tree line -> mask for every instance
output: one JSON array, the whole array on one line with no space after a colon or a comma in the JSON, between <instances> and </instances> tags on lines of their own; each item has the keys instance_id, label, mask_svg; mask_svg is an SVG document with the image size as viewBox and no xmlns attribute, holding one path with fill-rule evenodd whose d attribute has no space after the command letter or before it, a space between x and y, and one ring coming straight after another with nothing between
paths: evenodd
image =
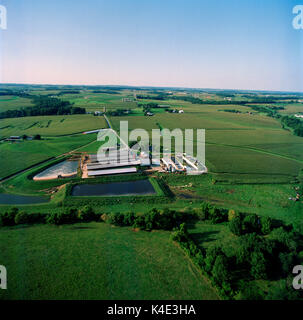
<instances>
[{"instance_id":1,"label":"tree line","mask_svg":"<svg viewBox=\"0 0 303 320\"><path fill-rule=\"evenodd\" d=\"M294 134L294 135L298 136L303 137L303 123L300 119L293 117L287 116L283 116L281 119L282 126L283 128L287 127L292 129Z\"/></svg>"},{"instance_id":2,"label":"tree line","mask_svg":"<svg viewBox=\"0 0 303 320\"><path fill-rule=\"evenodd\" d=\"M32 116L57 115L81 114L85 114L86 112L85 108L78 107L74 107L73 104L68 101L64 101L57 98L53 98L45 96L35 96L32 101L34 106L27 107L19 109L13 110L8 110L0 113L0 119L7 118L12 118Z\"/></svg>"}]
</instances>

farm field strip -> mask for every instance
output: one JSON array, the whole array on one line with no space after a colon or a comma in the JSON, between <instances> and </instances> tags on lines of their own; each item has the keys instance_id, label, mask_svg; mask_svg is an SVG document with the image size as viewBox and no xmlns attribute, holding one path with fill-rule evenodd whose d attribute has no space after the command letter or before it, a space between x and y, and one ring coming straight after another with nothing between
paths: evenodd
<instances>
[{"instance_id":1,"label":"farm field strip","mask_svg":"<svg viewBox=\"0 0 303 320\"><path fill-rule=\"evenodd\" d=\"M39 134L43 136L56 136L73 134L91 130L106 128L107 125L103 117L88 115L64 115L60 116L46 116L26 117L20 118L0 119L0 138L6 137L12 135L32 135Z\"/></svg>"}]
</instances>

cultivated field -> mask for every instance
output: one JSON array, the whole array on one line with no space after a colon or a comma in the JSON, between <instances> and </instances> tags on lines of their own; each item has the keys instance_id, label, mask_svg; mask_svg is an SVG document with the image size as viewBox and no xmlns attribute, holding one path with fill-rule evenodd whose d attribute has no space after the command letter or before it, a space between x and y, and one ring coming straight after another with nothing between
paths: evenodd
<instances>
[{"instance_id":1,"label":"cultivated field","mask_svg":"<svg viewBox=\"0 0 303 320\"><path fill-rule=\"evenodd\" d=\"M31 100L30 99L16 96L0 96L0 112L6 111L9 110L19 109L22 108L32 106Z\"/></svg>"},{"instance_id":2,"label":"cultivated field","mask_svg":"<svg viewBox=\"0 0 303 320\"><path fill-rule=\"evenodd\" d=\"M67 135L77 133L81 133L85 131L98 129L107 128L107 124L102 116L84 115L68 115L64 116L43 116L29 117L6 119L0 119L0 138L7 137L13 135L24 135L22 134L31 135L39 134L42 136L54 136Z\"/></svg>"}]
</instances>

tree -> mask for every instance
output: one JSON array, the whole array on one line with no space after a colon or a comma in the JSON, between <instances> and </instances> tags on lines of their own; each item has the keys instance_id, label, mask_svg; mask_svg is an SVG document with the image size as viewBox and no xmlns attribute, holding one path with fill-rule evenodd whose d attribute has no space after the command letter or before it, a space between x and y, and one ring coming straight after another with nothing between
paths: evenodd
<instances>
[{"instance_id":1,"label":"tree","mask_svg":"<svg viewBox=\"0 0 303 320\"><path fill-rule=\"evenodd\" d=\"M212 207L213 207L210 203L206 202L203 202L201 208L201 220L207 220L209 218L209 214Z\"/></svg>"},{"instance_id":2,"label":"tree","mask_svg":"<svg viewBox=\"0 0 303 320\"><path fill-rule=\"evenodd\" d=\"M300 298L300 294L298 290L294 290L292 286L287 284L287 280L282 280L270 287L269 291L265 299L268 300L297 300Z\"/></svg>"},{"instance_id":3,"label":"tree","mask_svg":"<svg viewBox=\"0 0 303 320\"><path fill-rule=\"evenodd\" d=\"M292 269L292 268L295 264L296 255L293 253L289 253L283 252L279 254L279 259L280 261L282 274L286 276L289 274Z\"/></svg>"},{"instance_id":4,"label":"tree","mask_svg":"<svg viewBox=\"0 0 303 320\"><path fill-rule=\"evenodd\" d=\"M243 232L245 233L258 232L259 228L259 217L255 214L248 214L250 215L246 215L243 220Z\"/></svg>"},{"instance_id":5,"label":"tree","mask_svg":"<svg viewBox=\"0 0 303 320\"><path fill-rule=\"evenodd\" d=\"M261 231L264 235L269 234L272 230L272 219L269 217L262 217L261 220Z\"/></svg>"},{"instance_id":6,"label":"tree","mask_svg":"<svg viewBox=\"0 0 303 320\"><path fill-rule=\"evenodd\" d=\"M10 208L7 212L1 214L0 217L0 225L3 226L11 226L15 225L15 216L16 216L18 212L18 208L12 207L14 208Z\"/></svg>"},{"instance_id":7,"label":"tree","mask_svg":"<svg viewBox=\"0 0 303 320\"><path fill-rule=\"evenodd\" d=\"M16 215L14 219L15 223L15 224L19 225L17 224L24 224L28 223L30 219L29 218L29 214L27 214L27 213L23 211L19 211Z\"/></svg>"},{"instance_id":8,"label":"tree","mask_svg":"<svg viewBox=\"0 0 303 320\"><path fill-rule=\"evenodd\" d=\"M214 222L214 224L223 222L227 220L227 215L224 211L223 209L215 208L217 207L212 207L209 211L209 219L210 219L213 224Z\"/></svg>"},{"instance_id":9,"label":"tree","mask_svg":"<svg viewBox=\"0 0 303 320\"><path fill-rule=\"evenodd\" d=\"M35 134L37 135L34 135L33 140L41 140L41 136L39 134Z\"/></svg>"},{"instance_id":10,"label":"tree","mask_svg":"<svg viewBox=\"0 0 303 320\"><path fill-rule=\"evenodd\" d=\"M271 236L278 244L280 246L279 251L296 252L298 249L300 240L300 236L295 232L288 232L282 227L279 228L272 231Z\"/></svg>"},{"instance_id":11,"label":"tree","mask_svg":"<svg viewBox=\"0 0 303 320\"><path fill-rule=\"evenodd\" d=\"M263 253L260 251L256 251L252 253L251 258L251 269L250 273L254 278L255 279L267 279L267 263Z\"/></svg>"},{"instance_id":12,"label":"tree","mask_svg":"<svg viewBox=\"0 0 303 320\"><path fill-rule=\"evenodd\" d=\"M124 225L127 226L132 226L134 223L135 218L135 214L132 212L128 212L124 214Z\"/></svg>"},{"instance_id":13,"label":"tree","mask_svg":"<svg viewBox=\"0 0 303 320\"><path fill-rule=\"evenodd\" d=\"M96 216L92 208L93 207L91 207L87 205L79 210L78 215L79 220L84 221L92 221L96 219Z\"/></svg>"},{"instance_id":14,"label":"tree","mask_svg":"<svg viewBox=\"0 0 303 320\"><path fill-rule=\"evenodd\" d=\"M54 224L57 225L75 223L77 220L77 210L74 208L67 208L65 211L61 212L53 212L48 215L46 219L46 222L50 224Z\"/></svg>"},{"instance_id":15,"label":"tree","mask_svg":"<svg viewBox=\"0 0 303 320\"><path fill-rule=\"evenodd\" d=\"M226 256L224 255L226 254L220 253L215 259L215 261L212 270L212 275L214 279L214 280L218 285L222 285L222 283L227 282L229 282L230 278L230 276L228 268L228 261Z\"/></svg>"},{"instance_id":16,"label":"tree","mask_svg":"<svg viewBox=\"0 0 303 320\"><path fill-rule=\"evenodd\" d=\"M209 273L211 272L216 259L218 255L222 254L223 253L221 248L215 247L210 247L212 248L208 248L206 252L205 263L205 270L208 274Z\"/></svg>"},{"instance_id":17,"label":"tree","mask_svg":"<svg viewBox=\"0 0 303 320\"><path fill-rule=\"evenodd\" d=\"M229 210L228 213L228 221L231 221L238 216L237 212L234 210Z\"/></svg>"},{"instance_id":18,"label":"tree","mask_svg":"<svg viewBox=\"0 0 303 320\"><path fill-rule=\"evenodd\" d=\"M229 228L232 233L238 236L240 236L242 233L242 221L240 217L236 217L230 221L229 224Z\"/></svg>"}]
</instances>

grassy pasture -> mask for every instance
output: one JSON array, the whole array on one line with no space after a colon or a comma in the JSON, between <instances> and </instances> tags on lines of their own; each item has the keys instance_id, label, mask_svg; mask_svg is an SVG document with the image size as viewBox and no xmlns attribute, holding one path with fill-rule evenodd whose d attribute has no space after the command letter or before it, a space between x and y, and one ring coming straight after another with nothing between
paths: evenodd
<instances>
[{"instance_id":1,"label":"grassy pasture","mask_svg":"<svg viewBox=\"0 0 303 320\"><path fill-rule=\"evenodd\" d=\"M169 240L169 232L135 232L128 228L113 227L103 223L89 223L57 227L45 225L37 225L29 227L1 228L0 233L0 263L6 266L9 274L8 289L0 291L0 299L139 299L195 299L199 300L218 299L216 292L200 274L187 258L186 260L181 250Z\"/></svg>"},{"instance_id":2,"label":"grassy pasture","mask_svg":"<svg viewBox=\"0 0 303 320\"><path fill-rule=\"evenodd\" d=\"M69 115L63 116L43 116L29 117L6 119L0 119L0 137L6 137L12 135L24 135L22 134L30 135L39 134L43 136L53 136L66 135L96 129L107 128L107 124L102 116L84 115Z\"/></svg>"},{"instance_id":3,"label":"grassy pasture","mask_svg":"<svg viewBox=\"0 0 303 320\"><path fill-rule=\"evenodd\" d=\"M231 249L235 249L238 242L237 239L238 237L231 233L228 226L228 223L212 224L206 221L205 222L199 221L194 224L190 224L188 230L195 242L206 249L217 245L219 240L221 245L225 245L225 248Z\"/></svg>"},{"instance_id":4,"label":"grassy pasture","mask_svg":"<svg viewBox=\"0 0 303 320\"><path fill-rule=\"evenodd\" d=\"M0 96L0 112L3 112L9 110L13 110L28 107L33 105L30 99L16 96Z\"/></svg>"},{"instance_id":5,"label":"grassy pasture","mask_svg":"<svg viewBox=\"0 0 303 320\"><path fill-rule=\"evenodd\" d=\"M164 177L171 190L176 196L176 198L181 200L185 194L187 200L187 204L183 203L183 207L199 207L201 201L209 201L224 208L238 210L244 212L256 213L260 215L269 216L273 218L280 219L288 223L296 222L302 224L303 212L303 205L302 201L296 202L289 200L289 197L295 197L296 193L292 184L270 184L268 181L264 183L265 178L261 175L253 184L239 183L231 183L236 178L232 176L230 183L217 183L214 181L219 180L220 176L207 174L209 175L197 176L167 175ZM169 207L178 206L177 200L175 203ZM247 180L251 179L251 175L246 175ZM227 181L230 177L224 175ZM237 173L236 177L240 176Z\"/></svg>"},{"instance_id":6,"label":"grassy pasture","mask_svg":"<svg viewBox=\"0 0 303 320\"><path fill-rule=\"evenodd\" d=\"M296 113L303 112L303 103L293 103L289 104L279 104L285 108L285 110L281 110L280 113L284 115L290 115Z\"/></svg>"}]
</instances>

